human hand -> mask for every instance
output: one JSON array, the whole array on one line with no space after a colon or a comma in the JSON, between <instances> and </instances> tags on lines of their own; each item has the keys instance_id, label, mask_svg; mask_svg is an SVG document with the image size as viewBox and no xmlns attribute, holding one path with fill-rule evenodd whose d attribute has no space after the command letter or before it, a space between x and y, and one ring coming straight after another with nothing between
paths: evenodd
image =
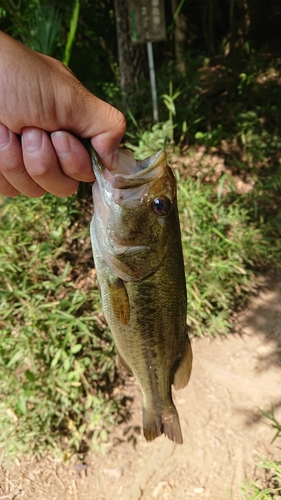
<instances>
[{"instance_id":1,"label":"human hand","mask_svg":"<svg viewBox=\"0 0 281 500\"><path fill-rule=\"evenodd\" d=\"M125 118L119 111L90 93L63 64L56 60L28 49L0 31L0 193L6 196L15 196L20 193L33 197L40 197L47 191L59 196L66 196L76 191L80 181L93 181L94 177L89 154L77 137L90 138L93 146L106 167L113 168L118 161L118 147L125 130Z\"/></svg>"}]
</instances>

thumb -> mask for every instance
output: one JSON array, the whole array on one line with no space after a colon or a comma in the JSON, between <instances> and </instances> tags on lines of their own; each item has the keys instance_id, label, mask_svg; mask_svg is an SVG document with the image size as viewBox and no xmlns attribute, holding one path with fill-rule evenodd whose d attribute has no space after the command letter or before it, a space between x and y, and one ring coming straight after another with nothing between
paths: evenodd
<instances>
[{"instance_id":1,"label":"thumb","mask_svg":"<svg viewBox=\"0 0 281 500\"><path fill-rule=\"evenodd\" d=\"M117 168L119 152L118 151L119 146L126 129L126 123L124 115L115 108L92 94L81 85L80 92L76 93L76 98L73 102L72 109L78 109L79 113L72 111L72 131L84 138L90 138L93 146L97 152L102 162L107 168L112 169Z\"/></svg>"}]
</instances>

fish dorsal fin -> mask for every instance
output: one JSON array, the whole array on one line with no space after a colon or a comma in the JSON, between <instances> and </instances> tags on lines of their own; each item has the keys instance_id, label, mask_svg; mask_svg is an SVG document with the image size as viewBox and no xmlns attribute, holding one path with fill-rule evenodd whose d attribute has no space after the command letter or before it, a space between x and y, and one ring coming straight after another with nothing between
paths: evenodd
<instances>
[{"instance_id":1,"label":"fish dorsal fin","mask_svg":"<svg viewBox=\"0 0 281 500\"><path fill-rule=\"evenodd\" d=\"M115 317L125 326L128 322L130 318L130 305L128 296L126 288L123 281L118 278L113 282L109 281L109 288L110 298L112 305Z\"/></svg>"},{"instance_id":2,"label":"fish dorsal fin","mask_svg":"<svg viewBox=\"0 0 281 500\"><path fill-rule=\"evenodd\" d=\"M173 384L176 390L184 388L187 384L188 384L191 372L192 364L192 357L193 359L191 346L189 338L187 336L187 340L184 353L181 359L176 371L174 375Z\"/></svg>"}]
</instances>

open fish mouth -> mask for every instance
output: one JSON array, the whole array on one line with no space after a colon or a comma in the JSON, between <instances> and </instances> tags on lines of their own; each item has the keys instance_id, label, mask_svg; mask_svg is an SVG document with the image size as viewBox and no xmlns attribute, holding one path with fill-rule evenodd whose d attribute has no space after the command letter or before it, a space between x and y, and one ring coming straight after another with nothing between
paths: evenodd
<instances>
[{"instance_id":1,"label":"open fish mouth","mask_svg":"<svg viewBox=\"0 0 281 500\"><path fill-rule=\"evenodd\" d=\"M159 170L161 167L162 162L166 160L166 154L164 150L159 151L153 155L141 161L136 160L131 152L127 150L120 150L119 154L120 156L118 167L114 170L111 171L104 167L100 161L96 153L92 147L91 153L94 171L97 175L97 170L109 182L113 188L122 189L126 189L143 185L144 183L153 181L159 177Z\"/></svg>"}]
</instances>

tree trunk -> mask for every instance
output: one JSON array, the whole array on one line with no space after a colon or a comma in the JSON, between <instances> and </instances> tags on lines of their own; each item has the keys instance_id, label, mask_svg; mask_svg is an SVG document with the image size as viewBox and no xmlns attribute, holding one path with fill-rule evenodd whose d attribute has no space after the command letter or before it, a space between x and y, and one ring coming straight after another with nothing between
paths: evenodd
<instances>
[{"instance_id":1,"label":"tree trunk","mask_svg":"<svg viewBox=\"0 0 281 500\"><path fill-rule=\"evenodd\" d=\"M180 73L185 74L186 70L186 64L185 53L187 45L188 37L188 24L186 15L181 11L177 14L177 10L179 6L180 2L179 0L171 0L172 12L174 19L174 33L175 55L178 69Z\"/></svg>"},{"instance_id":2,"label":"tree trunk","mask_svg":"<svg viewBox=\"0 0 281 500\"><path fill-rule=\"evenodd\" d=\"M214 56L216 51L215 48L215 1L217 0L208 0L205 4L204 15L204 34L206 42L207 49L210 56Z\"/></svg>"},{"instance_id":3,"label":"tree trunk","mask_svg":"<svg viewBox=\"0 0 281 500\"><path fill-rule=\"evenodd\" d=\"M131 38L127 0L114 0L118 47L118 56L120 72L120 84L125 104L128 91L132 91L134 86L137 86L140 80L145 78L145 69L147 66L145 46L132 43Z\"/></svg>"},{"instance_id":4,"label":"tree trunk","mask_svg":"<svg viewBox=\"0 0 281 500\"><path fill-rule=\"evenodd\" d=\"M232 70L237 72L241 71L245 63L245 54L244 45L247 38L249 32L250 22L250 17L248 4L248 0L231 0L230 22L229 45L227 56L228 63Z\"/></svg>"}]
</instances>

